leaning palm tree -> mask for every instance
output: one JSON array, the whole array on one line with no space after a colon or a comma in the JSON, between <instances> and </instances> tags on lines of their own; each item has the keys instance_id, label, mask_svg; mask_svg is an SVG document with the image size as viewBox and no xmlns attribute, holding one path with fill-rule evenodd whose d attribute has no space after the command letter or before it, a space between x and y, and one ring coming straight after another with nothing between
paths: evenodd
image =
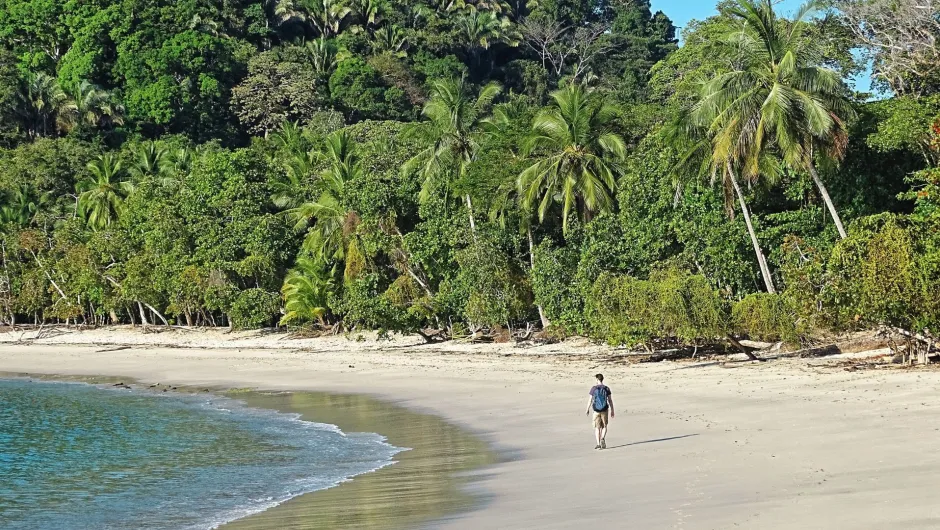
<instances>
[{"instance_id":1,"label":"leaning palm tree","mask_svg":"<svg viewBox=\"0 0 940 530\"><path fill-rule=\"evenodd\" d=\"M523 155L535 157L535 162L519 175L517 185L526 208L537 212L540 223L544 221L554 201L561 201L563 231L567 232L571 213L579 213L584 221L589 221L595 214L611 210L615 207L612 195L622 162L627 154L626 142L611 128L619 110L575 83L553 93L554 106L539 113L533 121L531 135L524 146Z\"/></svg>"},{"instance_id":2,"label":"leaning palm tree","mask_svg":"<svg viewBox=\"0 0 940 530\"><path fill-rule=\"evenodd\" d=\"M733 202L736 199L741 210L755 254L768 293L776 293L771 273L754 227L751 213L741 186L739 177L740 161L722 145L714 132L696 122L692 112L686 110L679 113L676 118L665 127L662 132L664 138L679 154L679 159L673 170L678 177L676 188L680 189L684 183L682 179L707 175L713 184L720 183L724 192L725 206L729 217L733 218L734 214ZM765 152L755 159L760 174L772 181L780 176L780 167L776 159L769 152ZM749 185L756 182L755 173L748 180Z\"/></svg>"},{"instance_id":3,"label":"leaning palm tree","mask_svg":"<svg viewBox=\"0 0 940 530\"><path fill-rule=\"evenodd\" d=\"M292 20L297 20L313 27L319 36L329 38L335 36L339 33L351 11L338 0L278 0L275 9L275 14L280 17L282 23Z\"/></svg>"},{"instance_id":4,"label":"leaning palm tree","mask_svg":"<svg viewBox=\"0 0 940 530\"><path fill-rule=\"evenodd\" d=\"M76 184L76 191L78 195L77 206L77 211L92 229L105 229L118 219L124 209L124 199L133 191L134 187L132 183L123 179L122 163L113 155L108 153L89 163L87 168L92 175Z\"/></svg>"},{"instance_id":5,"label":"leaning palm tree","mask_svg":"<svg viewBox=\"0 0 940 530\"><path fill-rule=\"evenodd\" d=\"M407 136L415 137L428 146L403 166L403 171L407 174L418 172L424 179L418 200L426 201L434 189L443 189L447 194L458 187L465 176L470 165L476 160L481 136L486 134L485 127L490 119L488 114L496 97L501 91L499 84L491 83L483 87L475 99L471 99L468 85L462 80L439 80L432 83L431 96L422 111L427 121L409 127L406 132ZM469 217L472 237L477 237L471 197L467 192L464 197Z\"/></svg>"},{"instance_id":6,"label":"leaning palm tree","mask_svg":"<svg viewBox=\"0 0 940 530\"><path fill-rule=\"evenodd\" d=\"M114 99L110 93L102 88L87 81L82 81L63 106L58 115L58 124L61 129L67 132L79 127L86 126L97 128L123 124L124 107Z\"/></svg>"},{"instance_id":7,"label":"leaning palm tree","mask_svg":"<svg viewBox=\"0 0 940 530\"><path fill-rule=\"evenodd\" d=\"M793 21L778 19L771 0L742 0L729 12L743 22L743 27L728 36L739 49L738 68L715 78L705 85L701 99L694 112L694 118L712 132L718 158L733 158L746 179L758 178L761 158L770 150L776 151L790 168L807 171L812 177L842 238L847 236L837 209L817 172L814 158L818 155L841 160L847 140L846 122L854 113L847 99L848 90L837 72L823 66L823 55L819 43L807 36L808 18L819 3L813 0L803 6Z\"/></svg>"}]
</instances>

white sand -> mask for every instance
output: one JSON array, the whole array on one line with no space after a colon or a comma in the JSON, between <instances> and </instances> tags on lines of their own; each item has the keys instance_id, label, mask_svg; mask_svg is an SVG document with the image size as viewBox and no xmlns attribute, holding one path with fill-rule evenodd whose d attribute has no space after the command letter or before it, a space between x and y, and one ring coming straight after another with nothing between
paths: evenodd
<instances>
[{"instance_id":1,"label":"white sand","mask_svg":"<svg viewBox=\"0 0 940 530\"><path fill-rule=\"evenodd\" d=\"M490 498L483 509L434 525L446 529L552 529L556 528L665 529L940 529L940 504L935 499L940 481L940 401L940 373L929 369L848 371L823 360L787 360L760 364L670 363L615 366L596 357L566 354L605 353L605 348L558 345L524 349L506 345L415 346L421 341L404 338L389 342L354 342L341 337L298 341L275 335L180 331L146 334L120 329L65 333L29 342L31 333L0 333L0 371L74 375L120 375L152 382L365 393L443 416L475 431L519 458L484 471L478 484ZM604 372L617 404L606 451L594 451L590 424L584 413L593 373ZM130 349L102 352L106 344L134 344Z\"/></svg>"}]
</instances>

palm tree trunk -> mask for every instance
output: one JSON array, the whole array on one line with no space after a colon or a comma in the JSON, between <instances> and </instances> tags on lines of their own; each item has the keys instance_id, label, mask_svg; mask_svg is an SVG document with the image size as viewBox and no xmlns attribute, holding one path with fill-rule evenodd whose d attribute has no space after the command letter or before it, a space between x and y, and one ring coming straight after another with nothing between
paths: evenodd
<instances>
[{"instance_id":1,"label":"palm tree trunk","mask_svg":"<svg viewBox=\"0 0 940 530\"><path fill-rule=\"evenodd\" d=\"M535 268L534 245L533 237L531 227L527 227L527 236L529 248L530 262L531 269L533 272ZM550 325L550 322L544 312L543 308L540 304L536 304L540 319L543 329L547 329Z\"/></svg>"},{"instance_id":2,"label":"palm tree trunk","mask_svg":"<svg viewBox=\"0 0 940 530\"><path fill-rule=\"evenodd\" d=\"M726 165L729 178L737 195L742 212L761 271L768 293L775 294L776 292L767 262L762 251L751 220L750 213L748 208L742 191L738 183L729 161Z\"/></svg>"},{"instance_id":3,"label":"palm tree trunk","mask_svg":"<svg viewBox=\"0 0 940 530\"><path fill-rule=\"evenodd\" d=\"M817 173L814 162L810 159L808 166L809 171L833 219L841 238L845 239L847 235L840 217L827 189Z\"/></svg>"},{"instance_id":4,"label":"palm tree trunk","mask_svg":"<svg viewBox=\"0 0 940 530\"><path fill-rule=\"evenodd\" d=\"M474 241L476 241L476 229L471 198L468 193L465 197L468 210L471 232Z\"/></svg>"}]
</instances>

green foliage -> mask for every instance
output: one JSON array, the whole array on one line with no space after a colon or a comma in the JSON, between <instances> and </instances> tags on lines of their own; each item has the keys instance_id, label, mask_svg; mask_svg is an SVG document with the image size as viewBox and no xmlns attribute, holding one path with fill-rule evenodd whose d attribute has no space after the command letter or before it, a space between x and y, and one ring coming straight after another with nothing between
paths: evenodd
<instances>
[{"instance_id":1,"label":"green foliage","mask_svg":"<svg viewBox=\"0 0 940 530\"><path fill-rule=\"evenodd\" d=\"M325 88L320 81L318 75L313 66L306 61L277 50L259 53L248 62L248 76L232 89L232 108L244 127L252 134L264 134L274 129L285 121L295 121L302 125L308 124L316 112L323 108L328 98Z\"/></svg>"},{"instance_id":2,"label":"green foliage","mask_svg":"<svg viewBox=\"0 0 940 530\"><path fill-rule=\"evenodd\" d=\"M936 329L939 319L940 238L936 96L855 102L842 79L861 71L851 31L838 16L781 18L767 0L719 2L717 16L690 23L678 48L673 23L647 1L580 0L417 2L374 0L185 1L155 0L0 0L0 321L179 324L198 326L336 325L401 332L436 329L452 336L543 320L557 335L582 334L617 344L706 344L736 330L749 336L798 341L816 332L882 325ZM854 221L844 241L827 217L828 202ZM775 296L753 294L775 283L783 289Z\"/></svg>"},{"instance_id":3,"label":"green foliage","mask_svg":"<svg viewBox=\"0 0 940 530\"><path fill-rule=\"evenodd\" d=\"M532 287L535 303L542 307L553 326L561 330L574 334L582 333L584 329L584 304L582 291L575 282L579 257L576 248L553 248L549 240L543 240L535 250L535 265L532 272Z\"/></svg>"},{"instance_id":4,"label":"green foliage","mask_svg":"<svg viewBox=\"0 0 940 530\"><path fill-rule=\"evenodd\" d=\"M531 309L531 297L524 276L518 268L514 266L507 256L491 242L484 240L478 240L467 248L462 250L455 255L459 269L450 287L454 291L453 296L459 297L462 303L461 312L473 327L492 327L506 325L524 318Z\"/></svg>"},{"instance_id":5,"label":"green foliage","mask_svg":"<svg viewBox=\"0 0 940 530\"><path fill-rule=\"evenodd\" d=\"M586 300L586 317L592 336L614 345L650 344L656 338L672 338L683 344L693 344L713 342L725 335L729 327L727 311L724 301L704 276L690 274L678 268L669 268L655 273L647 280L607 273L600 275L591 287Z\"/></svg>"},{"instance_id":6,"label":"green foliage","mask_svg":"<svg viewBox=\"0 0 940 530\"><path fill-rule=\"evenodd\" d=\"M752 293L734 304L732 312L732 318L736 332L746 335L755 340L768 341L782 341L792 343L798 343L801 336L796 313L788 303L785 297L779 294L761 293Z\"/></svg>"},{"instance_id":7,"label":"green foliage","mask_svg":"<svg viewBox=\"0 0 940 530\"><path fill-rule=\"evenodd\" d=\"M276 313L280 305L280 296L276 293L268 292L262 289L252 288L239 292L232 303L229 314L234 329L247 329L260 327L272 321L272 315Z\"/></svg>"},{"instance_id":8,"label":"green foliage","mask_svg":"<svg viewBox=\"0 0 940 530\"><path fill-rule=\"evenodd\" d=\"M349 121L354 122L366 119L403 119L409 116L411 106L405 93L400 88L390 87L384 83L378 72L366 62L357 58L352 58L340 62L329 80L329 89L335 104L345 112Z\"/></svg>"}]
</instances>

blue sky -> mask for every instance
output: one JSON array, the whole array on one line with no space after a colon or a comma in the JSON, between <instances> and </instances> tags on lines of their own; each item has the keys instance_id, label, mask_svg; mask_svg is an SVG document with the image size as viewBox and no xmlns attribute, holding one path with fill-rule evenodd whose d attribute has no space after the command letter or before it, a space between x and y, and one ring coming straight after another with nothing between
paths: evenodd
<instances>
[{"instance_id":1,"label":"blue sky","mask_svg":"<svg viewBox=\"0 0 940 530\"><path fill-rule=\"evenodd\" d=\"M662 11L668 15L679 30L684 27L690 19L703 19L717 13L715 6L718 0L651 0L652 11ZM804 0L784 0L777 5L777 12L788 16L797 10Z\"/></svg>"},{"instance_id":2,"label":"blue sky","mask_svg":"<svg viewBox=\"0 0 940 530\"><path fill-rule=\"evenodd\" d=\"M651 0L652 11L662 11L670 17L677 29L677 34L681 37L681 30L690 20L695 19L701 20L717 13L715 6L718 0ZM776 4L777 12L784 15L792 15L806 0L782 0ZM853 80L857 90L870 90L871 83L870 74L863 74L857 79Z\"/></svg>"}]
</instances>

